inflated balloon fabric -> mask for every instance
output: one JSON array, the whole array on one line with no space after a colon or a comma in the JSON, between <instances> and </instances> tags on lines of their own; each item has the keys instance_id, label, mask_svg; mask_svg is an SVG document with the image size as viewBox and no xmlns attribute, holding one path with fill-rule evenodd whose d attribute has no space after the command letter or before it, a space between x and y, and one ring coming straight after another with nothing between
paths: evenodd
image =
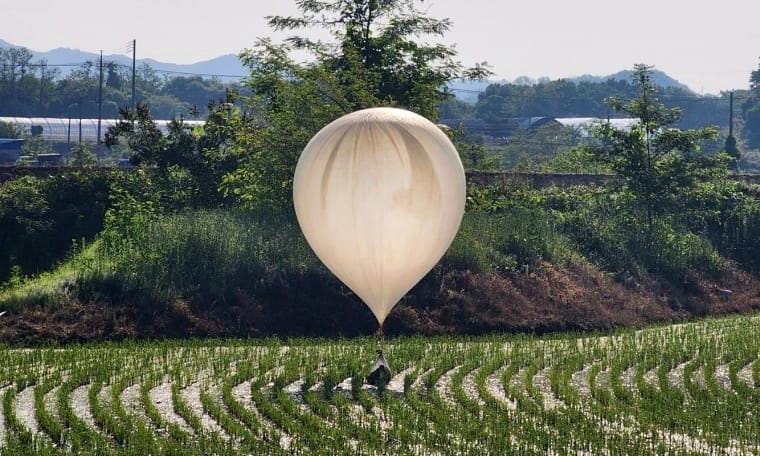
<instances>
[{"instance_id":1,"label":"inflated balloon fabric","mask_svg":"<svg viewBox=\"0 0 760 456\"><path fill-rule=\"evenodd\" d=\"M294 206L300 226L309 244L324 264L369 306L381 326L393 307L437 262L447 249L458 230L464 211L466 192L465 175L457 151L446 135L434 124L415 113L395 108L373 108L352 113L338 119L326 126L313 137L300 156L294 176Z\"/></svg>"}]
</instances>

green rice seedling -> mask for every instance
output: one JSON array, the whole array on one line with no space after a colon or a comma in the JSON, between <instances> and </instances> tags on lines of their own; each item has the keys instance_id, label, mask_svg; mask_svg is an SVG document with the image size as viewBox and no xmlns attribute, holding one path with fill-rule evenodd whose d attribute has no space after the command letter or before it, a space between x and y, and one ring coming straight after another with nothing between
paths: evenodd
<instances>
[{"instance_id":1,"label":"green rice seedling","mask_svg":"<svg viewBox=\"0 0 760 456\"><path fill-rule=\"evenodd\" d=\"M216 403L212 397L207 392L202 390L200 394L200 398L204 409L224 430L229 435L236 439L240 444L240 449L249 451L253 453L261 449L261 442L258 438L254 436L246 426L229 415L220 404Z\"/></svg>"},{"instance_id":2,"label":"green rice seedling","mask_svg":"<svg viewBox=\"0 0 760 456\"><path fill-rule=\"evenodd\" d=\"M51 349L0 349L0 385L6 385L2 396L6 439L0 439L0 452L14 455L33 447L41 454L347 454L673 454L757 454L760 419L755 411L760 395L752 377L760 349L756 335L757 317L745 316L597 335L565 334L548 337L518 336L403 338L384 340L383 346L395 374L405 373L403 394L394 394L400 383L382 395L362 382L378 344L375 339L205 340L112 343ZM336 385L351 376L353 394L331 387L332 395L323 394L324 384ZM29 406L40 429L26 428L29 418L16 409ZM81 410L82 395L88 395L88 411ZM188 427L178 425L171 412L183 418ZM170 396L171 404L158 404L155 400ZM185 388L194 388L194 396L184 394Z\"/></svg>"},{"instance_id":3,"label":"green rice seedling","mask_svg":"<svg viewBox=\"0 0 760 456\"><path fill-rule=\"evenodd\" d=\"M151 400L149 394L152 385L149 383L142 383L140 386L140 401L148 418L152 421L153 425L160 429L165 429L168 435L173 441L188 447L190 443L194 441L193 436L176 424L168 421L164 419L157 407Z\"/></svg>"},{"instance_id":4,"label":"green rice seedling","mask_svg":"<svg viewBox=\"0 0 760 456\"><path fill-rule=\"evenodd\" d=\"M67 441L74 453L108 454L107 453L110 442L103 436L80 419L74 412L71 406L71 394L76 388L88 385L87 381L83 379L70 379L61 385L58 391L57 397L58 407L61 425L69 430L67 437Z\"/></svg>"},{"instance_id":5,"label":"green rice seedling","mask_svg":"<svg viewBox=\"0 0 760 456\"><path fill-rule=\"evenodd\" d=\"M60 375L53 377L49 377L44 381L34 387L34 406L35 416L40 428L52 441L57 446L62 446L66 444L65 430L62 426L58 418L53 416L46 407L45 400L45 395L51 391L56 385L61 383L61 379Z\"/></svg>"},{"instance_id":6,"label":"green rice seedling","mask_svg":"<svg viewBox=\"0 0 760 456\"><path fill-rule=\"evenodd\" d=\"M13 402L16 391L15 387L9 387L3 395L3 410L4 420L8 428L13 434L20 444L26 446L27 448L36 446L37 442L33 434L22 425L18 420L14 411L14 407Z\"/></svg>"}]
</instances>

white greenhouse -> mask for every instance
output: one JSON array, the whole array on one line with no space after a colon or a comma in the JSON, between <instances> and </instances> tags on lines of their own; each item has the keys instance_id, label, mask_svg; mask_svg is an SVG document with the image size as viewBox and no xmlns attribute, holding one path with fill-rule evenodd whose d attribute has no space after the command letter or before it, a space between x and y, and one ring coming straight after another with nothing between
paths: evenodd
<instances>
[{"instance_id":1,"label":"white greenhouse","mask_svg":"<svg viewBox=\"0 0 760 456\"><path fill-rule=\"evenodd\" d=\"M98 136L98 119L58 118L14 117L0 117L0 121L12 124L25 135L32 135L32 127L42 127L41 135L44 139L53 143L66 143L70 144L82 142L89 144L96 144ZM118 119L100 119L100 140L104 141L107 130L118 122ZM165 135L168 131L168 126L171 121L165 120L155 120L156 125ZM203 124L203 121L191 120L184 120L184 124L194 127Z\"/></svg>"}]
</instances>

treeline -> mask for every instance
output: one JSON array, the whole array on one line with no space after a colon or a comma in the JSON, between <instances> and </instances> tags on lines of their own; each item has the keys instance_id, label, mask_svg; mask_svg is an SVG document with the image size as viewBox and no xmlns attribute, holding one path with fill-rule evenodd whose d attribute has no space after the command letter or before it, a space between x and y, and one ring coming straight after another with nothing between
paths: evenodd
<instances>
[{"instance_id":1,"label":"treeline","mask_svg":"<svg viewBox=\"0 0 760 456\"><path fill-rule=\"evenodd\" d=\"M463 128L472 134L467 138L474 143L482 142L485 135L505 141L497 152L502 158L501 166L535 171L576 172L585 170L575 159L568 161L570 151L580 145L587 136L571 129L550 126L530 129L518 128L527 117L590 117L602 119L619 116L611 107L610 101L633 99L638 89L629 81L611 79L602 82L561 80L543 80L531 85L512 83L488 85L472 105L453 98L442 103L441 117L456 122L458 118ZM681 117L672 127L684 129L703 128L713 126L719 129L717 140L704 142L701 149L712 154L724 149L738 158L737 167L742 171L757 172L760 168L760 67L749 75L749 89L733 91L733 114L731 110L731 92L723 92L717 96L701 96L687 89L675 86L665 87L655 84L653 95L668 107L678 109ZM547 157L556 162L546 168ZM560 152L566 152L558 161L554 159Z\"/></svg>"},{"instance_id":2,"label":"treeline","mask_svg":"<svg viewBox=\"0 0 760 456\"><path fill-rule=\"evenodd\" d=\"M613 114L605 100L609 98L629 99L635 96L636 89L629 81L609 79L603 82L560 80L543 81L530 85L509 83L503 84L491 84L479 95L475 104L468 104L458 100L452 100L443 105L442 118L473 118L482 119L489 125L503 125L505 119L545 116L552 117L588 117L605 118ZM699 128L712 125L727 129L730 118L730 93L723 92L717 96L702 96L681 87L658 87L656 96L670 107L676 107L682 109L683 117L676 126L680 128ZM757 100L749 90L735 91L734 119L738 131L742 131L747 119L747 112L757 106ZM742 132L749 140L750 130Z\"/></svg>"},{"instance_id":3,"label":"treeline","mask_svg":"<svg viewBox=\"0 0 760 456\"><path fill-rule=\"evenodd\" d=\"M610 79L604 82L574 81L561 79L552 81L542 81L532 85L515 84L511 83L489 85L478 97L477 101L473 106L455 101L444 105L443 118L476 118L485 120L489 124L494 125L503 124L505 118L517 118L547 116L552 117L591 117L604 118L612 114L605 100L612 97L620 99L629 99L635 96L636 88L627 81ZM681 108L684 114L678 125L679 128L698 128L710 125L728 127L730 105L729 94L724 92L717 96L701 96L689 90L677 87L657 87L657 97L669 106ZM748 91L736 91L736 113L741 113L741 105L748 97Z\"/></svg>"},{"instance_id":4,"label":"treeline","mask_svg":"<svg viewBox=\"0 0 760 456\"><path fill-rule=\"evenodd\" d=\"M607 98L630 99L635 95L635 87L627 81L612 79L601 82L561 80L542 80L534 84L491 84L480 94L474 106L452 97L441 104L440 118L482 119L489 125L488 132L498 136L506 135L506 119L544 116L555 117L606 117L611 114ZM64 77L59 67L49 66L45 60L35 60L29 50L22 48L0 48L0 116L98 118L100 77L99 61L88 61L72 69ZM210 101L223 99L227 91L246 92L247 86L199 76L164 76L146 64L137 68L135 79L135 101L145 103L155 119L172 119L177 117L202 118L208 115L207 105ZM674 87L658 87L657 96L668 106L681 108L683 115L676 127L681 128L699 128L712 125L727 130L730 117L729 93L723 92L717 96L701 96L687 89ZM132 104L132 69L111 61L103 61L102 117L118 118L120 109ZM752 149L760 149L760 101L755 90L735 91L734 121L739 140ZM750 78L750 86L756 85Z\"/></svg>"},{"instance_id":5,"label":"treeline","mask_svg":"<svg viewBox=\"0 0 760 456\"><path fill-rule=\"evenodd\" d=\"M0 116L97 118L99 109L100 61L87 61L72 69L64 77L59 67L48 65L45 60L34 60L30 51L23 48L0 48ZM164 76L145 63L136 69L135 81L135 101L148 104L154 117L160 119L172 119L179 116L201 118L207 114L206 106L209 101L223 98L227 90L242 90L237 83L225 83L216 78L206 78L199 76ZM103 61L102 117L107 118L117 118L121 109L132 104L132 69L110 61Z\"/></svg>"}]
</instances>

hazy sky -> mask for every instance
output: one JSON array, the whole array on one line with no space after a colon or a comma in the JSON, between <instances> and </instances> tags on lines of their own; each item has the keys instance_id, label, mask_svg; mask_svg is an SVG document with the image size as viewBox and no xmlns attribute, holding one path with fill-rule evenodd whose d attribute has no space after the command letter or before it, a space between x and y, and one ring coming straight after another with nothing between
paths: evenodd
<instances>
[{"instance_id":1,"label":"hazy sky","mask_svg":"<svg viewBox=\"0 0 760 456\"><path fill-rule=\"evenodd\" d=\"M760 1L756 0L573 0L525 0L518 2L499 0L427 0L420 4L432 17L449 17L453 22L453 30L438 42L455 45L464 64L488 60L498 78L513 79L520 76L557 78L585 74L603 75L631 68L635 62L653 65L700 93L716 93L722 90L747 88L750 72L758 68L760 52ZM126 53L129 40L137 39L138 57L177 63L192 63L239 51L252 45L257 37L272 35L263 16L296 13L293 0L181 0L131 0L127 2L107 2L100 0L24 0L2 6L1 39L39 51L67 47L96 52L101 49L107 53Z\"/></svg>"}]
</instances>

